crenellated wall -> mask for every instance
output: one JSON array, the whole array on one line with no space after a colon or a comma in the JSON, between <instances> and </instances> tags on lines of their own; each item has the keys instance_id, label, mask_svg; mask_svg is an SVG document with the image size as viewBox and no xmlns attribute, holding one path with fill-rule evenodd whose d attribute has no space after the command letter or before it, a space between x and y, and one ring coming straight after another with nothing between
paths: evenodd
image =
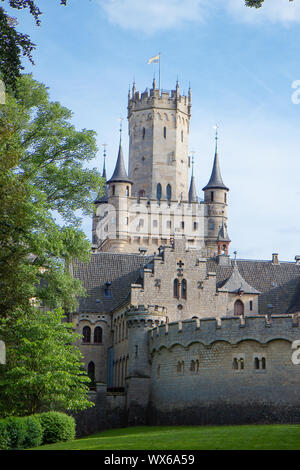
<instances>
[{"instance_id":1,"label":"crenellated wall","mask_svg":"<svg viewBox=\"0 0 300 470\"><path fill-rule=\"evenodd\" d=\"M213 318L183 321L161 326L150 332L149 346L152 359L152 363L149 422L156 424L220 424L260 422L300 422L300 397L297 391L300 385L300 365L293 364L291 342L300 339L300 330L297 316L287 315L276 315L269 319L262 316L249 316L244 319L237 317L228 317L217 320Z\"/></svg>"}]
</instances>

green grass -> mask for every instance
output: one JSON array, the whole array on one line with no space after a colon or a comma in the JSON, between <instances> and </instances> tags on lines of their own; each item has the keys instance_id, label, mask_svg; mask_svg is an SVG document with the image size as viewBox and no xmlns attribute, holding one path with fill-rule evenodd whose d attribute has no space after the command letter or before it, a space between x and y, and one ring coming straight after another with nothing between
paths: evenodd
<instances>
[{"instance_id":1,"label":"green grass","mask_svg":"<svg viewBox=\"0 0 300 470\"><path fill-rule=\"evenodd\" d=\"M166 450L300 450L300 425L244 425L242 426L172 426L164 427L158 426L134 427L110 430L83 438L67 442L42 446L36 449L43 450Z\"/></svg>"}]
</instances>

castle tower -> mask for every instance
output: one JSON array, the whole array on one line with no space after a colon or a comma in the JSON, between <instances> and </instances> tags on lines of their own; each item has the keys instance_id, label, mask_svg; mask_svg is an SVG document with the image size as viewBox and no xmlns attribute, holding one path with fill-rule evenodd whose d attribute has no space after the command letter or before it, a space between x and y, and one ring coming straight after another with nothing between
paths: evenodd
<instances>
[{"instance_id":1,"label":"castle tower","mask_svg":"<svg viewBox=\"0 0 300 470\"><path fill-rule=\"evenodd\" d=\"M229 189L223 182L220 170L218 152L218 134L216 131L216 137L215 154L212 172L209 182L203 189L205 197L204 199L205 209L205 240L208 256L213 257L221 253L228 254L228 248L230 241L227 232L227 221L228 193Z\"/></svg>"},{"instance_id":2,"label":"castle tower","mask_svg":"<svg viewBox=\"0 0 300 470\"><path fill-rule=\"evenodd\" d=\"M132 192L133 196L143 196L151 199L188 200L188 144L191 110L191 89L188 96L180 95L179 84L177 80L176 89L170 92L158 90L154 79L152 89L141 93L137 92L134 84L128 99L129 143L129 177L133 183Z\"/></svg>"}]
</instances>

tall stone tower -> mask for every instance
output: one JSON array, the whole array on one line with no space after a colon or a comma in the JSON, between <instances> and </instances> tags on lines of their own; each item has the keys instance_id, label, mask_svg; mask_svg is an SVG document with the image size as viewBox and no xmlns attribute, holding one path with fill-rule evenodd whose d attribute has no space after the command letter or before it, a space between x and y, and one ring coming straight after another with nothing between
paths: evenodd
<instances>
[{"instance_id":1,"label":"tall stone tower","mask_svg":"<svg viewBox=\"0 0 300 470\"><path fill-rule=\"evenodd\" d=\"M228 202L228 195L229 189L223 182L219 165L218 146L218 135L216 132L216 139L215 154L212 172L209 182L203 189L205 197L204 199L205 209L205 242L208 256L213 257L219 255L223 255L228 256L228 248L230 243L230 239L227 232L227 224L228 218L227 214Z\"/></svg>"},{"instance_id":2,"label":"tall stone tower","mask_svg":"<svg viewBox=\"0 0 300 470\"><path fill-rule=\"evenodd\" d=\"M128 97L129 145L129 178L133 182L132 195L154 199L177 200L188 201L188 142L191 112L191 89L187 96L180 95L178 80L175 89L170 92L161 91L156 88L155 79L151 90L146 89L141 95L133 84L132 92Z\"/></svg>"}]
</instances>

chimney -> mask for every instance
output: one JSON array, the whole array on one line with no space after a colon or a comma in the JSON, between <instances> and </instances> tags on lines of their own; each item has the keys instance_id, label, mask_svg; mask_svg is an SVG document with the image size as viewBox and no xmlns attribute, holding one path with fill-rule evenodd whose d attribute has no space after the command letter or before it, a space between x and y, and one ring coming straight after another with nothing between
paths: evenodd
<instances>
[{"instance_id":1,"label":"chimney","mask_svg":"<svg viewBox=\"0 0 300 470\"><path fill-rule=\"evenodd\" d=\"M273 265L277 265L279 264L278 257L278 253L273 253L272 256L272 263Z\"/></svg>"}]
</instances>

